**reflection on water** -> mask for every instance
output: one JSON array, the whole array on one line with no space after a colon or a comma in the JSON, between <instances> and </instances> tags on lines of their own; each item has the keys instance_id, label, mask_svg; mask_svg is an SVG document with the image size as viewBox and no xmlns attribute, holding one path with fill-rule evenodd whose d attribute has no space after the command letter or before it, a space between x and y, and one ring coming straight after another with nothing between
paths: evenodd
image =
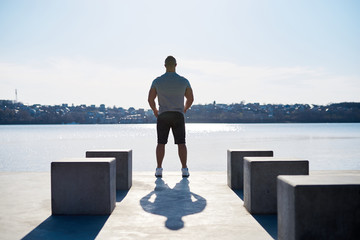
<instances>
[{"instance_id":1,"label":"reflection on water","mask_svg":"<svg viewBox=\"0 0 360 240\"><path fill-rule=\"evenodd\" d=\"M226 171L226 149L273 149L275 157L289 157L302 158L310 161L310 170L333 169L360 169L360 123L351 124L186 124L189 166L192 171ZM138 171L153 171L155 167L156 124L130 124L128 125L18 125L14 126L4 125L0 126L0 171L49 171L51 161L65 158L84 157L87 150L96 149L133 149L133 170ZM177 148L173 143L172 134L170 134L163 166L167 170L179 170L181 166L177 156Z\"/></svg>"}]
</instances>

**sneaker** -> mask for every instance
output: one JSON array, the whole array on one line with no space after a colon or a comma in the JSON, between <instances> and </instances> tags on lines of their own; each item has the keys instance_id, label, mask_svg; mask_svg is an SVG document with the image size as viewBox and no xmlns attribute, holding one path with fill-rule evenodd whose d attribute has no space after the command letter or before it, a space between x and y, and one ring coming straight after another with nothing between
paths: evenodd
<instances>
[{"instance_id":1,"label":"sneaker","mask_svg":"<svg viewBox=\"0 0 360 240\"><path fill-rule=\"evenodd\" d=\"M163 168L156 168L155 177L157 177L162 178L162 174Z\"/></svg>"},{"instance_id":2,"label":"sneaker","mask_svg":"<svg viewBox=\"0 0 360 240\"><path fill-rule=\"evenodd\" d=\"M183 168L181 169L182 173L182 177L185 177L186 178L190 176L188 168Z\"/></svg>"}]
</instances>

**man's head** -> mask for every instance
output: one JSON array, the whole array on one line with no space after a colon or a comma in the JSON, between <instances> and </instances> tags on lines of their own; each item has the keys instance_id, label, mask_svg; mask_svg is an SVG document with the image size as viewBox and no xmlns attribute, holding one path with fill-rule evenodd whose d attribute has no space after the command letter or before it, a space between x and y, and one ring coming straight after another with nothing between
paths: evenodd
<instances>
[{"instance_id":1,"label":"man's head","mask_svg":"<svg viewBox=\"0 0 360 240\"><path fill-rule=\"evenodd\" d=\"M168 56L165 60L165 66L167 71L170 72L168 71L172 72L175 72L175 67L177 66L176 59L172 56Z\"/></svg>"}]
</instances>

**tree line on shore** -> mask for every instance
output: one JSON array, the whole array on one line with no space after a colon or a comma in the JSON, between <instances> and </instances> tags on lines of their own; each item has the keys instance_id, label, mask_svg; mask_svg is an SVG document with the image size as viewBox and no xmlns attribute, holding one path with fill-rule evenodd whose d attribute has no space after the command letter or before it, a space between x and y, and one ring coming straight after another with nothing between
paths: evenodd
<instances>
[{"instance_id":1,"label":"tree line on shore","mask_svg":"<svg viewBox=\"0 0 360 240\"><path fill-rule=\"evenodd\" d=\"M186 121L192 123L312 123L335 122L360 122L360 103L352 102L335 103L327 105L293 104L266 104L252 103L218 104L214 102L210 104L200 105L193 105L186 114ZM94 105L89 106L83 105L76 106L65 104L52 106L35 104L36 105L26 105L22 103L8 100L0 100L0 124L102 124L135 123L155 123L156 119L151 110L138 109L132 108L126 109L119 107L106 107L102 103L98 108Z\"/></svg>"}]
</instances>

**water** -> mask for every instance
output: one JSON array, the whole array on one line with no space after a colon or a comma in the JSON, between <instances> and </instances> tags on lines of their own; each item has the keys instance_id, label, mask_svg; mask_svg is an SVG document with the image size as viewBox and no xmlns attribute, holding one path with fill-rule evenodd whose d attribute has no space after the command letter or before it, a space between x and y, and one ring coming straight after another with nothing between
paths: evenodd
<instances>
[{"instance_id":1,"label":"water","mask_svg":"<svg viewBox=\"0 0 360 240\"><path fill-rule=\"evenodd\" d=\"M263 149L274 150L274 157L287 157L307 159L310 163L310 170L360 170L360 123L352 123L348 124L187 124L188 166L193 171L226 171L226 155L227 149ZM0 126L0 172L21 171L49 171L51 161L67 158L84 157L87 150L102 149L133 149L133 171L153 171L155 167L156 128L155 124L131 124L129 125L5 125ZM170 134L163 166L165 170L180 170L180 163L177 156L177 149Z\"/></svg>"}]
</instances>

